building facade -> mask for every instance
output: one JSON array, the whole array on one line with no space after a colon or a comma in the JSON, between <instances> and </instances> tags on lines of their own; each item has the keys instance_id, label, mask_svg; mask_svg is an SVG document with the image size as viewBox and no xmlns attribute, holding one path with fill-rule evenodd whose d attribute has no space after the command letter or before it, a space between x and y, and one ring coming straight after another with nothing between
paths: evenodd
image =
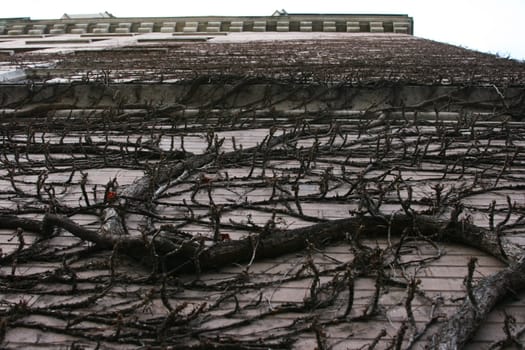
<instances>
[{"instance_id":1,"label":"building facade","mask_svg":"<svg viewBox=\"0 0 525 350\"><path fill-rule=\"evenodd\" d=\"M407 15L293 14L279 11L268 17L117 18L109 15L87 16L66 15L59 20L8 19L0 27L1 152L0 157L1 337L2 348L124 348L316 348L320 349L499 348L521 344L523 332L523 256L525 64L413 36L413 20Z\"/></svg>"}]
</instances>

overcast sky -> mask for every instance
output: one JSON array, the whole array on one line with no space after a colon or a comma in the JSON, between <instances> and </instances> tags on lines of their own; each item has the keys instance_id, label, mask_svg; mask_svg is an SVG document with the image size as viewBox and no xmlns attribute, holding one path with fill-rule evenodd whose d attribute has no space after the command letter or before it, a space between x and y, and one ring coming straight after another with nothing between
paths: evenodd
<instances>
[{"instance_id":1,"label":"overcast sky","mask_svg":"<svg viewBox=\"0 0 525 350\"><path fill-rule=\"evenodd\" d=\"M0 17L30 17L34 19L58 18L64 13L94 13L107 11L118 17L226 15L269 15L276 9L284 9L291 13L390 13L407 14L414 18L415 35L426 38L449 43L477 50L511 57L525 61L525 0L442 0L438 1L420 0L268 0L259 1L239 0L190 0L180 1L152 0L28 0L4 1L0 13Z\"/></svg>"}]
</instances>

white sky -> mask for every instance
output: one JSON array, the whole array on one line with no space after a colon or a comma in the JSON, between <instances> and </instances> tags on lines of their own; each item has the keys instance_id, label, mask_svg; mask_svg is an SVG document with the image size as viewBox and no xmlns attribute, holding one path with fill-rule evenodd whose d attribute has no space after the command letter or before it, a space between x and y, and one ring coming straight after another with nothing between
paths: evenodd
<instances>
[{"instance_id":1,"label":"white sky","mask_svg":"<svg viewBox=\"0 0 525 350\"><path fill-rule=\"evenodd\" d=\"M426 38L449 43L477 50L511 57L525 61L525 0L381 0L264 0L260 1L240 0L116 0L26 0L8 1L4 0L0 12L0 17L30 17L34 19L58 18L64 13L95 13L107 11L118 17L144 17L222 15L270 15L275 9L284 9L291 13L390 13L407 14L414 18L415 35Z\"/></svg>"}]
</instances>

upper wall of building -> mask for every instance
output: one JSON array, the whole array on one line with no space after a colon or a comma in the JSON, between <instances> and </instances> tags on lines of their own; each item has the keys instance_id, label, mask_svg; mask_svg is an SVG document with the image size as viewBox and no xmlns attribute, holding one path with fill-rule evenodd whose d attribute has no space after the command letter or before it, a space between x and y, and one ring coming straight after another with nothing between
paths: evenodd
<instances>
[{"instance_id":1,"label":"upper wall of building","mask_svg":"<svg viewBox=\"0 0 525 350\"><path fill-rule=\"evenodd\" d=\"M286 32L355 32L396 33L413 34L413 19L407 15L342 14L282 14L277 16L245 16L241 17L221 16L191 17L122 18L65 18L54 20L32 20L27 18L9 19L0 20L0 35L34 35L57 34L78 34L123 33L180 32L184 33L201 32L263 32L267 31Z\"/></svg>"}]
</instances>

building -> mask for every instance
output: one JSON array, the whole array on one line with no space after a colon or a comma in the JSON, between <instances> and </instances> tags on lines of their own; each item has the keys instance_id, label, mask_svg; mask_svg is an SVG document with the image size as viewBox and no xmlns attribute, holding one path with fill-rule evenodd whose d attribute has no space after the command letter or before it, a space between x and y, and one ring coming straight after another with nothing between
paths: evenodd
<instances>
[{"instance_id":1,"label":"building","mask_svg":"<svg viewBox=\"0 0 525 350\"><path fill-rule=\"evenodd\" d=\"M331 349L483 348L515 345L523 341L523 259L525 64L412 36L413 20L407 15L295 14L278 11L267 17L77 18L43 21L8 18L0 28L1 153L0 158L1 330L3 348L100 348L306 348Z\"/></svg>"}]
</instances>

